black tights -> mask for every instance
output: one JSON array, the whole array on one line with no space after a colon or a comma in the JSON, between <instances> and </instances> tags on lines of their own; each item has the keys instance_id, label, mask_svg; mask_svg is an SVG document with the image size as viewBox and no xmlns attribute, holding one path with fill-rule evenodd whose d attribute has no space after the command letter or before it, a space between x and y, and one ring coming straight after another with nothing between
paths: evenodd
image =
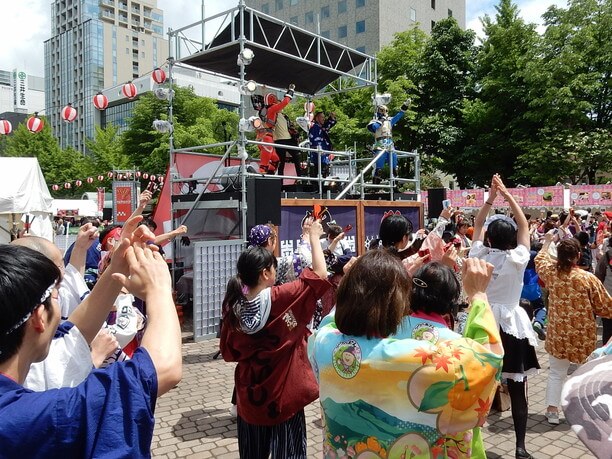
<instances>
[{"instance_id":1,"label":"black tights","mask_svg":"<svg viewBox=\"0 0 612 459\"><path fill-rule=\"evenodd\" d=\"M513 420L516 439L516 447L525 449L525 441L528 411L525 386L526 380L519 382L509 379L508 380L508 389L511 401L511 411Z\"/></svg>"}]
</instances>

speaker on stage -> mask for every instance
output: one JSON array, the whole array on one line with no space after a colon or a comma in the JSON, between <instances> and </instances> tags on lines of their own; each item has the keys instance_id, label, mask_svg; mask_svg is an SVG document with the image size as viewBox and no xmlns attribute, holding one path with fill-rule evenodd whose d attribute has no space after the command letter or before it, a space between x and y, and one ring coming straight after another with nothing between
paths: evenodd
<instances>
[{"instance_id":1,"label":"speaker on stage","mask_svg":"<svg viewBox=\"0 0 612 459\"><path fill-rule=\"evenodd\" d=\"M247 226L250 228L259 224L265 224L269 222L279 226L281 223L281 190L282 180L267 179L251 177L247 179Z\"/></svg>"},{"instance_id":2,"label":"speaker on stage","mask_svg":"<svg viewBox=\"0 0 612 459\"><path fill-rule=\"evenodd\" d=\"M428 204L428 218L438 218L443 209L442 201L446 199L446 188L430 188L427 190Z\"/></svg>"}]
</instances>

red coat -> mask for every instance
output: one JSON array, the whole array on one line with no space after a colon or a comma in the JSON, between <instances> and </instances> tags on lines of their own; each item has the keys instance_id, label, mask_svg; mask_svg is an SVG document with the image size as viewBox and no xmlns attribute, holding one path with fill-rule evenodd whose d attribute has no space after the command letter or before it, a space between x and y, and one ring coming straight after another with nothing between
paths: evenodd
<instances>
[{"instance_id":1,"label":"red coat","mask_svg":"<svg viewBox=\"0 0 612 459\"><path fill-rule=\"evenodd\" d=\"M332 286L327 280L319 278L312 270L308 269L301 273L299 280L271 288L271 311L268 321L262 330L253 334L248 334L231 326L228 320L224 320L221 332L220 347L225 361L238 362L235 372L235 379L238 415L246 422L257 425L277 425L289 419L318 397L318 386L307 356L306 345L310 333L308 326L313 316L317 300Z\"/></svg>"}]
</instances>

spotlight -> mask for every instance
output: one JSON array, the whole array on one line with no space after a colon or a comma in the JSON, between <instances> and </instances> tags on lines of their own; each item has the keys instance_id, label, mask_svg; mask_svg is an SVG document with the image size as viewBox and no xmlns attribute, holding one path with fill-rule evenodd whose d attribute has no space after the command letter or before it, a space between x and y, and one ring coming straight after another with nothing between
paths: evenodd
<instances>
[{"instance_id":1,"label":"spotlight","mask_svg":"<svg viewBox=\"0 0 612 459\"><path fill-rule=\"evenodd\" d=\"M251 49L247 48L244 48L238 55L237 61L237 65L243 65L247 66L247 65L251 64L252 61L254 57L254 53Z\"/></svg>"},{"instance_id":2,"label":"spotlight","mask_svg":"<svg viewBox=\"0 0 612 459\"><path fill-rule=\"evenodd\" d=\"M247 119L241 118L239 122L239 132L252 132L258 129L262 126L262 120L257 116L252 116Z\"/></svg>"},{"instance_id":3,"label":"spotlight","mask_svg":"<svg viewBox=\"0 0 612 459\"><path fill-rule=\"evenodd\" d=\"M153 128L158 132L163 133L169 133L173 132L173 127L171 123L169 121L165 120L154 120L152 124Z\"/></svg>"},{"instance_id":4,"label":"spotlight","mask_svg":"<svg viewBox=\"0 0 612 459\"><path fill-rule=\"evenodd\" d=\"M243 95L251 95L256 91L257 87L257 83L254 80L250 80L239 86L239 92Z\"/></svg>"},{"instance_id":5,"label":"spotlight","mask_svg":"<svg viewBox=\"0 0 612 459\"><path fill-rule=\"evenodd\" d=\"M156 88L154 91L154 95L160 100L168 100L168 99L170 95L174 96L174 91L166 88L163 88L159 87L161 88Z\"/></svg>"},{"instance_id":6,"label":"spotlight","mask_svg":"<svg viewBox=\"0 0 612 459\"><path fill-rule=\"evenodd\" d=\"M383 93L385 94L376 94L374 97L375 104L376 106L383 105L387 105L390 103L391 99L391 94L387 93Z\"/></svg>"}]
</instances>

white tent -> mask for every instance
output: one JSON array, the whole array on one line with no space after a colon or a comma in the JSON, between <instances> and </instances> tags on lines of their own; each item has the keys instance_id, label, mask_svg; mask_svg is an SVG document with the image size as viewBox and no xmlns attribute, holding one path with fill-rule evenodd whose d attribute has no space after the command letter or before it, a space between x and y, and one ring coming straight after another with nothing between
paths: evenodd
<instances>
[{"instance_id":1,"label":"white tent","mask_svg":"<svg viewBox=\"0 0 612 459\"><path fill-rule=\"evenodd\" d=\"M13 226L17 225L19 221L28 221L30 225L30 233L53 241L53 235L51 219L51 212L52 198L39 165L37 158L24 158L0 157L0 242L10 242L10 232Z\"/></svg>"}]
</instances>

